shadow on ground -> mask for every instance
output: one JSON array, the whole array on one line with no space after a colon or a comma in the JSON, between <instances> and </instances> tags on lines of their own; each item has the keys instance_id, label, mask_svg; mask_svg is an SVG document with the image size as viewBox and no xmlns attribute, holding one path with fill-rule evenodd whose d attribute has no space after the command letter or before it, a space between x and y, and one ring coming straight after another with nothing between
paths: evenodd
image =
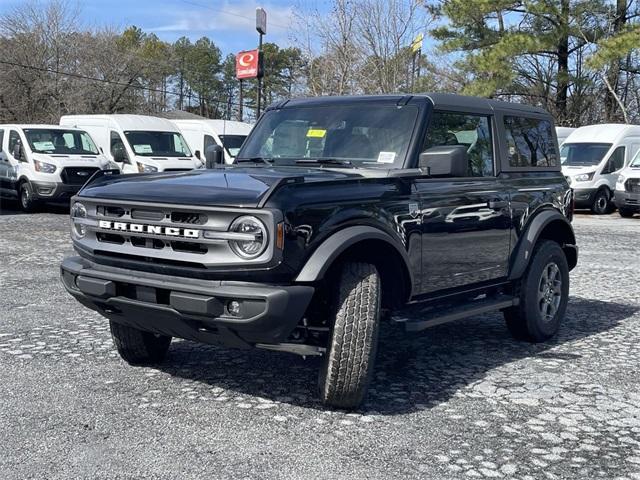
<instances>
[{"instance_id":1,"label":"shadow on ground","mask_svg":"<svg viewBox=\"0 0 640 480\"><path fill-rule=\"evenodd\" d=\"M566 319L558 336L545 344L532 344L514 341L510 336L500 314L487 315L435 327L418 334L406 334L397 327L384 325L381 332L375 376L366 401L359 411L390 415L401 414L432 407L447 400L463 387L480 379L493 369L526 357L540 357L570 362L580 358L580 353L554 352L553 347L605 332L636 313L640 307L571 297ZM254 395L310 408L323 409L316 395L317 374L321 359L305 359L289 354L251 350L234 350L180 341L173 343L166 361L158 368L175 376L234 391L240 394Z\"/></svg>"},{"instance_id":2,"label":"shadow on ground","mask_svg":"<svg viewBox=\"0 0 640 480\"><path fill-rule=\"evenodd\" d=\"M22 210L16 201L0 199L0 216L19 215L29 215L43 213L63 214L68 215L69 213L69 205L65 204L52 204L54 205L46 204L40 205L38 209L33 213L27 213Z\"/></svg>"}]
</instances>

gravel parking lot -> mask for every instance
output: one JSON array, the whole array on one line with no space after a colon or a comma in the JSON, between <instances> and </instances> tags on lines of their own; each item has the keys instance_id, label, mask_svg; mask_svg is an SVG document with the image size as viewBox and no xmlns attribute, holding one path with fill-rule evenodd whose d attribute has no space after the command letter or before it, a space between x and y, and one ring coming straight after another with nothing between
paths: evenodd
<instances>
[{"instance_id":1,"label":"gravel parking lot","mask_svg":"<svg viewBox=\"0 0 640 480\"><path fill-rule=\"evenodd\" d=\"M106 320L79 305L62 287L57 276L60 260L71 253L67 217L63 210L27 215L5 208L0 218L0 478L322 478L482 478L640 478L640 290L638 286L640 218L578 216L574 223L581 251L579 267L573 272L569 315L557 339L538 346L512 341L500 315L492 314L434 328L410 337L390 327L383 329L374 384L364 408L353 413L323 409L316 399L315 387L318 362L283 353L233 350L175 341L165 362L157 368L130 367L120 360L112 346Z\"/></svg>"}]
</instances>

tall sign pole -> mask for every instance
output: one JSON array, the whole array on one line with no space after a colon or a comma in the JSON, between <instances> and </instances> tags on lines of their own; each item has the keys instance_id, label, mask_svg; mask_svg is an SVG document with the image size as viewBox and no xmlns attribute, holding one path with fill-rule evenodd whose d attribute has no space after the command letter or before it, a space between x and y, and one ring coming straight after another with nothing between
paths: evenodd
<instances>
[{"instance_id":1,"label":"tall sign pole","mask_svg":"<svg viewBox=\"0 0 640 480\"><path fill-rule=\"evenodd\" d=\"M260 117L261 111L262 89L262 78L264 74L264 65L262 48L263 42L263 35L265 35L267 30L266 23L267 25L267 18L266 11L262 8L256 8L256 29L259 34L258 59L259 64L258 71L257 95L256 104L256 119Z\"/></svg>"}]
</instances>

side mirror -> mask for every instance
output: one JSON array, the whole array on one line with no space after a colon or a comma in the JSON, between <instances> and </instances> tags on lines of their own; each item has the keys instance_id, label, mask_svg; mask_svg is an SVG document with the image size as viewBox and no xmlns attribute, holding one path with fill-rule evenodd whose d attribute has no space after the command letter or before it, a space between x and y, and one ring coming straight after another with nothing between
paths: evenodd
<instances>
[{"instance_id":1,"label":"side mirror","mask_svg":"<svg viewBox=\"0 0 640 480\"><path fill-rule=\"evenodd\" d=\"M14 146L13 151L13 157L17 160L22 160L23 154L22 146L20 141L17 141Z\"/></svg>"},{"instance_id":2,"label":"side mirror","mask_svg":"<svg viewBox=\"0 0 640 480\"><path fill-rule=\"evenodd\" d=\"M112 152L114 160L117 163L124 163L126 160L126 153L123 148L121 148L115 147Z\"/></svg>"},{"instance_id":3,"label":"side mirror","mask_svg":"<svg viewBox=\"0 0 640 480\"><path fill-rule=\"evenodd\" d=\"M427 175L431 176L464 177L468 176L469 161L465 145L453 145L451 146L438 146L429 148L420 154L419 159L419 168L426 171Z\"/></svg>"},{"instance_id":4,"label":"side mirror","mask_svg":"<svg viewBox=\"0 0 640 480\"><path fill-rule=\"evenodd\" d=\"M223 151L221 146L217 145L212 145L206 149L205 153L206 163L206 168L209 169L216 168L216 166L223 163Z\"/></svg>"},{"instance_id":5,"label":"side mirror","mask_svg":"<svg viewBox=\"0 0 640 480\"><path fill-rule=\"evenodd\" d=\"M199 160L201 160L201 154L199 150L196 150L194 153L195 157Z\"/></svg>"},{"instance_id":6,"label":"side mirror","mask_svg":"<svg viewBox=\"0 0 640 480\"><path fill-rule=\"evenodd\" d=\"M100 153L104 155L104 151L102 147L98 147Z\"/></svg>"}]
</instances>

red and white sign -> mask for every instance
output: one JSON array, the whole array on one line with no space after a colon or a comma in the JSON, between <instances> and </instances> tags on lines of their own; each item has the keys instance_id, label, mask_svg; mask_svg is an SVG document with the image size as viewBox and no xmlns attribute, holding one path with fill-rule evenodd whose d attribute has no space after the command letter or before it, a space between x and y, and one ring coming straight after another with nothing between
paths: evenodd
<instances>
[{"instance_id":1,"label":"red and white sign","mask_svg":"<svg viewBox=\"0 0 640 480\"><path fill-rule=\"evenodd\" d=\"M259 60L259 53L257 49L255 50L245 51L241 52L236 55L236 78L239 79L255 78L258 76Z\"/></svg>"}]
</instances>

